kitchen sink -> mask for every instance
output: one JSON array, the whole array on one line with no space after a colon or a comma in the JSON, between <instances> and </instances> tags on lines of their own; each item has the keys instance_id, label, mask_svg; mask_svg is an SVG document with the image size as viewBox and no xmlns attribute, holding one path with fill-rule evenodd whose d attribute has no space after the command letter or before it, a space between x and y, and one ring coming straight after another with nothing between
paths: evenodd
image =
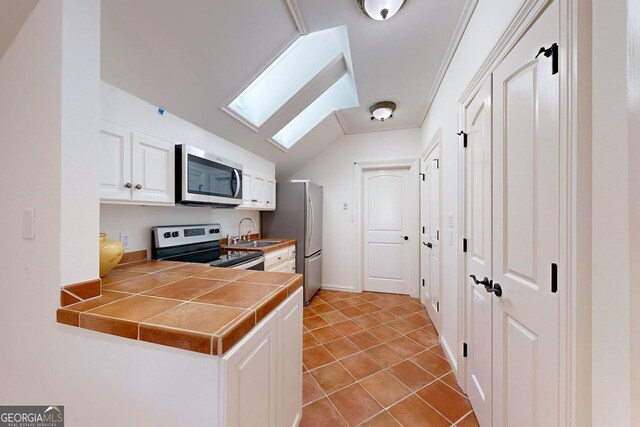
<instances>
[{"instance_id":1,"label":"kitchen sink","mask_svg":"<svg viewBox=\"0 0 640 427\"><path fill-rule=\"evenodd\" d=\"M232 245L228 245L230 246L241 247L260 248L269 246L281 243L283 241L248 241L250 242L245 241L241 241Z\"/></svg>"}]
</instances>

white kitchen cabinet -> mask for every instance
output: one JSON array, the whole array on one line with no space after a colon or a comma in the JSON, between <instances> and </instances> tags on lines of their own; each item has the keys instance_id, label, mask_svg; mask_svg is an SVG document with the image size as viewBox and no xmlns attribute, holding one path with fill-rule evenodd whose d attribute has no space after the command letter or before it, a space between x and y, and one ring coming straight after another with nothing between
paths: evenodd
<instances>
[{"instance_id":1,"label":"white kitchen cabinet","mask_svg":"<svg viewBox=\"0 0 640 427\"><path fill-rule=\"evenodd\" d=\"M277 329L278 323L277 312L271 312L258 327L223 357L223 374L225 378L222 396L225 401L226 423L222 424L228 427L259 426L276 427L277 397L277 360L278 356Z\"/></svg>"},{"instance_id":2,"label":"white kitchen cabinet","mask_svg":"<svg viewBox=\"0 0 640 427\"><path fill-rule=\"evenodd\" d=\"M266 206L265 206L267 210L275 210L276 206L276 183L275 179L266 179L265 184L265 202Z\"/></svg>"},{"instance_id":3,"label":"white kitchen cabinet","mask_svg":"<svg viewBox=\"0 0 640 427\"><path fill-rule=\"evenodd\" d=\"M137 133L125 127L101 120L99 144L100 148L100 193L102 202L159 205L173 205L175 201L175 146L170 143L148 136Z\"/></svg>"},{"instance_id":4,"label":"white kitchen cabinet","mask_svg":"<svg viewBox=\"0 0 640 427\"><path fill-rule=\"evenodd\" d=\"M281 426L297 426L301 417L302 403L302 315L303 306L302 288L290 296L275 310L265 318L247 335L221 358L221 386L220 391L221 401L219 425L228 427Z\"/></svg>"},{"instance_id":5,"label":"white kitchen cabinet","mask_svg":"<svg viewBox=\"0 0 640 427\"><path fill-rule=\"evenodd\" d=\"M288 246L265 254L265 271L295 273L295 257L296 259L295 245L290 245Z\"/></svg>"},{"instance_id":6,"label":"white kitchen cabinet","mask_svg":"<svg viewBox=\"0 0 640 427\"><path fill-rule=\"evenodd\" d=\"M255 173L250 170L243 170L243 203L236 209L253 210L275 210L275 178L268 178Z\"/></svg>"},{"instance_id":7,"label":"white kitchen cabinet","mask_svg":"<svg viewBox=\"0 0 640 427\"><path fill-rule=\"evenodd\" d=\"M100 172L100 194L102 199L126 201L130 200L131 196L131 189L126 187L126 183L131 183L131 131L123 127L103 121L101 124L99 138Z\"/></svg>"},{"instance_id":8,"label":"white kitchen cabinet","mask_svg":"<svg viewBox=\"0 0 640 427\"><path fill-rule=\"evenodd\" d=\"M254 174L251 172L243 169L242 182L242 204L237 208L243 208L247 209L252 208L253 202L253 195L252 186Z\"/></svg>"},{"instance_id":9,"label":"white kitchen cabinet","mask_svg":"<svg viewBox=\"0 0 640 427\"><path fill-rule=\"evenodd\" d=\"M282 355L278 360L277 391L278 402L277 407L277 426L297 426L301 418L302 400L302 328L303 306L302 287L293 294L293 298L290 298L277 309L278 329L278 348Z\"/></svg>"}]
</instances>

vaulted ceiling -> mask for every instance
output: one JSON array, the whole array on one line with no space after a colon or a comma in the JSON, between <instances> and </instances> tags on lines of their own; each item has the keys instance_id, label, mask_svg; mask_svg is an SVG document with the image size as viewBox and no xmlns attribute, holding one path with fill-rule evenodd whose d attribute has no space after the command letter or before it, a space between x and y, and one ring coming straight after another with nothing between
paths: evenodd
<instances>
[{"instance_id":1,"label":"vaulted ceiling","mask_svg":"<svg viewBox=\"0 0 640 427\"><path fill-rule=\"evenodd\" d=\"M0 0L0 57L2 57L11 44L18 32L37 4L39 0Z\"/></svg>"},{"instance_id":2,"label":"vaulted ceiling","mask_svg":"<svg viewBox=\"0 0 640 427\"><path fill-rule=\"evenodd\" d=\"M408 0L404 8L389 21L379 22L366 17L358 7L356 0L246 0L224 1L198 0L102 0L102 79L236 144L276 163L277 177L288 177L344 134L416 127L420 127L439 83L472 12L477 0ZM252 80L301 34L342 26L347 26L360 106L331 114L286 153L267 141L264 135L249 128L223 110ZM368 106L380 100L393 100L399 105L394 118L383 123L369 120ZM302 96L284 109L292 114L300 111L312 100Z\"/></svg>"}]
</instances>

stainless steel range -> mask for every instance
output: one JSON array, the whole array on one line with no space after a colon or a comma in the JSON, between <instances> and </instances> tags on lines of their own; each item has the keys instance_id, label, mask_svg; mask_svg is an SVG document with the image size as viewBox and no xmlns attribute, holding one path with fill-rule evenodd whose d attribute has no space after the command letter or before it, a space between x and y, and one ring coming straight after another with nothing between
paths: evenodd
<instances>
[{"instance_id":1,"label":"stainless steel range","mask_svg":"<svg viewBox=\"0 0 640 427\"><path fill-rule=\"evenodd\" d=\"M264 270L264 255L262 251L246 252L232 252L222 256L220 241L222 234L220 224L199 224L195 225L165 226L152 227L152 259L198 263L206 263L216 267L225 267L239 269Z\"/></svg>"}]
</instances>

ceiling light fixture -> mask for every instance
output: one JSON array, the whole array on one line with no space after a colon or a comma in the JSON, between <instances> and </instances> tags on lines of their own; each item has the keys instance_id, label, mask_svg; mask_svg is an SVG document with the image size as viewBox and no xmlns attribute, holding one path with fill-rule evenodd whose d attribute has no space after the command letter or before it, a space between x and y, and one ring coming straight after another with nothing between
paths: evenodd
<instances>
[{"instance_id":1,"label":"ceiling light fixture","mask_svg":"<svg viewBox=\"0 0 640 427\"><path fill-rule=\"evenodd\" d=\"M392 17L403 7L407 0L357 0L359 6L366 15L375 20L382 21L387 20Z\"/></svg>"},{"instance_id":2,"label":"ceiling light fixture","mask_svg":"<svg viewBox=\"0 0 640 427\"><path fill-rule=\"evenodd\" d=\"M396 108L396 103L389 101L382 101L378 102L371 106L369 110L372 115L370 120L374 120L376 119L382 121L382 122L389 118L392 118L394 112Z\"/></svg>"}]
</instances>

